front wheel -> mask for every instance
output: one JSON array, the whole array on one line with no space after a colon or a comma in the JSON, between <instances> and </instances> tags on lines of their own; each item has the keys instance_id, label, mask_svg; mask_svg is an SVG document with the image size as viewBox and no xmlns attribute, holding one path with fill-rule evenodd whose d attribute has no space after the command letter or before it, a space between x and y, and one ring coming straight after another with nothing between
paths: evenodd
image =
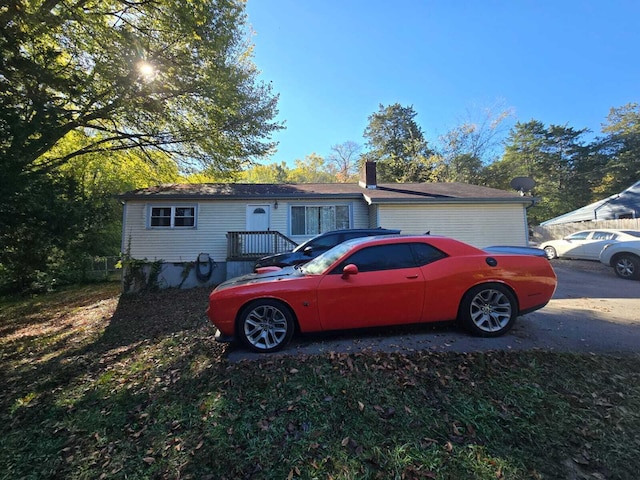
<instances>
[{"instance_id":1,"label":"front wheel","mask_svg":"<svg viewBox=\"0 0 640 480\"><path fill-rule=\"evenodd\" d=\"M634 255L628 254L622 254L615 257L613 264L616 275L624 279L636 279L640 278L640 259Z\"/></svg>"},{"instance_id":2,"label":"front wheel","mask_svg":"<svg viewBox=\"0 0 640 480\"><path fill-rule=\"evenodd\" d=\"M276 351L284 347L292 338L295 326L292 313L286 305L276 300L264 299L253 301L243 309L238 319L238 333L244 344L254 351L264 353Z\"/></svg>"},{"instance_id":3,"label":"front wheel","mask_svg":"<svg viewBox=\"0 0 640 480\"><path fill-rule=\"evenodd\" d=\"M513 294L505 287L499 284L487 284L474 287L464 296L460 306L459 319L464 327L474 335L486 337L495 337L503 335L512 328L517 316L517 305Z\"/></svg>"},{"instance_id":4,"label":"front wheel","mask_svg":"<svg viewBox=\"0 0 640 480\"><path fill-rule=\"evenodd\" d=\"M548 259L551 260L557 258L557 253L554 247L550 246L546 246L544 249L545 252Z\"/></svg>"}]
</instances>

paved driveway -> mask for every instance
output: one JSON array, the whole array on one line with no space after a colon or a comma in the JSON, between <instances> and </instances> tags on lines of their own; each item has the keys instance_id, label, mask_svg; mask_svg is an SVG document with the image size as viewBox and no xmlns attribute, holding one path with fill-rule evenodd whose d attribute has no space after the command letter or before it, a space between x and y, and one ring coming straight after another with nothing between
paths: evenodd
<instances>
[{"instance_id":1,"label":"paved driveway","mask_svg":"<svg viewBox=\"0 0 640 480\"><path fill-rule=\"evenodd\" d=\"M558 287L553 299L545 308L519 318L511 332L502 337L492 339L472 337L454 325L425 325L363 331L300 336L279 354L311 354L327 352L357 352L365 350L409 352L419 350L464 352L494 350L522 350L539 349L576 352L640 352L640 282L618 279L612 269L595 262L563 260L554 260L553 264L558 278ZM234 346L229 353L229 360L234 361L262 356Z\"/></svg>"}]
</instances>

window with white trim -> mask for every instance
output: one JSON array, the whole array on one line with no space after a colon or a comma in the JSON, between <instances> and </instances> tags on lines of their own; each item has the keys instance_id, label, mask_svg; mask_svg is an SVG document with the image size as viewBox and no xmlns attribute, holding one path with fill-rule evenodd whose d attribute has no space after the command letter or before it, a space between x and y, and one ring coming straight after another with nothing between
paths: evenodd
<instances>
[{"instance_id":1,"label":"window with white trim","mask_svg":"<svg viewBox=\"0 0 640 480\"><path fill-rule=\"evenodd\" d=\"M291 236L300 235L316 235L327 231L341 229L346 229L350 228L350 210L348 205L329 205L325 206L291 206Z\"/></svg>"},{"instance_id":2,"label":"window with white trim","mask_svg":"<svg viewBox=\"0 0 640 480\"><path fill-rule=\"evenodd\" d=\"M149 228L194 228L196 225L195 220L196 206L158 206L158 207L149 207Z\"/></svg>"}]
</instances>

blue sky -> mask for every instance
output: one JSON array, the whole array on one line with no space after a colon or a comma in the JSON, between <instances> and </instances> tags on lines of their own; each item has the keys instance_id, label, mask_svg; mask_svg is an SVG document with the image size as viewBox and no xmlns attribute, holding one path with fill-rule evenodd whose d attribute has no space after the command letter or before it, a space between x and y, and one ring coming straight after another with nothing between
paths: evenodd
<instances>
[{"instance_id":1,"label":"blue sky","mask_svg":"<svg viewBox=\"0 0 640 480\"><path fill-rule=\"evenodd\" d=\"M427 139L434 145L438 136L471 117L476 120L483 109L497 104L513 109L515 121L539 120L544 123L591 129L597 135L611 108L640 100L640 1L636 0L495 0L247 0L248 23L253 30L254 60L264 82L272 82L274 91L280 95L278 119L286 122L286 129L272 137L279 142L278 152L265 163L296 160L312 153L328 156L331 146L352 140L364 146L363 133L369 117L382 104L412 105Z\"/></svg>"}]
</instances>

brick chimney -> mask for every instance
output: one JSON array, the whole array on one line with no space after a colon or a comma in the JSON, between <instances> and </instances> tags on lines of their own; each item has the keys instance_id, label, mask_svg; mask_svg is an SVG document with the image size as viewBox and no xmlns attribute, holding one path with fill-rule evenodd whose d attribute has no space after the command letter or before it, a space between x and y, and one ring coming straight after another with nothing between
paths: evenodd
<instances>
[{"instance_id":1,"label":"brick chimney","mask_svg":"<svg viewBox=\"0 0 640 480\"><path fill-rule=\"evenodd\" d=\"M359 186L363 188L370 189L377 189L376 168L376 162L372 161L366 161L361 170L360 175Z\"/></svg>"}]
</instances>

